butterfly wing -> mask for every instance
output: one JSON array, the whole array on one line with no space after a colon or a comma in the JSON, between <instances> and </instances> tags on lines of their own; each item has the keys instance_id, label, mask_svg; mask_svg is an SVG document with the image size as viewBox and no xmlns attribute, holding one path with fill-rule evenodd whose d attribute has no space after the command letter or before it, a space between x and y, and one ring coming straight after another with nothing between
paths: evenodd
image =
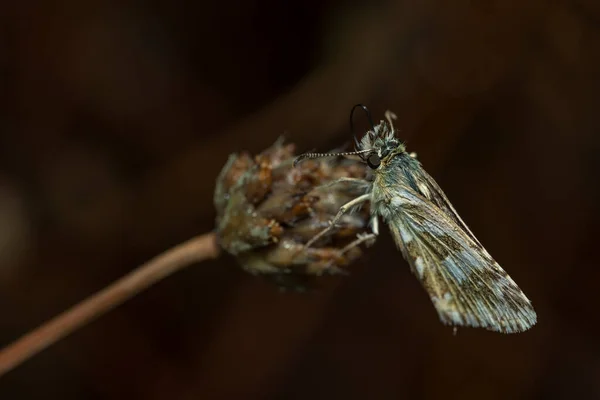
<instances>
[{"instance_id":1,"label":"butterfly wing","mask_svg":"<svg viewBox=\"0 0 600 400\"><path fill-rule=\"evenodd\" d=\"M529 300L517 285L489 254L468 229L432 178L427 174L428 179L416 179L418 191L409 185L395 185L388 207L386 219L396 243L409 263L414 274L419 278L430 297L442 322L449 325L479 327L506 333L520 332L528 329L536 323L537 316Z\"/></svg>"}]
</instances>

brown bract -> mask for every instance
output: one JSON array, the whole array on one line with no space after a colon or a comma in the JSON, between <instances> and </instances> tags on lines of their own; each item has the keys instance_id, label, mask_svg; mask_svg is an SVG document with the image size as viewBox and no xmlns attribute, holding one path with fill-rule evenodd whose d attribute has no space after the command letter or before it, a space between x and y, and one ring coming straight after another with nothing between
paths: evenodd
<instances>
[{"instance_id":1,"label":"brown bract","mask_svg":"<svg viewBox=\"0 0 600 400\"><path fill-rule=\"evenodd\" d=\"M274 145L254 157L244 153L231 155L217 179L214 197L214 202L217 212L216 231L220 246L229 253L235 256L246 271L255 274L266 274L282 284L290 277L342 273L347 265L363 254L359 246L343 252L343 248L354 240L357 234L367 230L370 210L366 207L344 216L335 229L309 248L304 247L307 242L326 227L342 205L361 194L364 189L343 183L327 186L322 186L342 177L364 178L366 172L364 164L355 160L335 158L308 160L293 167L295 145L278 140Z\"/></svg>"}]
</instances>

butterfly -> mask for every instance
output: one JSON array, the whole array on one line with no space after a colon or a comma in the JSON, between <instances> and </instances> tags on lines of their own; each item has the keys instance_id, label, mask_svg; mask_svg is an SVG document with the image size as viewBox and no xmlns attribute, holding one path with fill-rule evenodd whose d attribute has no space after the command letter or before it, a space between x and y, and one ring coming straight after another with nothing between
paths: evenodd
<instances>
[{"instance_id":1,"label":"butterfly","mask_svg":"<svg viewBox=\"0 0 600 400\"><path fill-rule=\"evenodd\" d=\"M331 156L358 156L369 168L370 173L363 178L342 178L327 185L346 184L362 188L362 194L342 206L329 225L307 243L309 247L334 228L342 216L352 212L365 203L370 203L371 223L371 233L360 235L353 245L374 241L379 233L379 219L387 225L399 250L430 297L442 323L456 327L478 327L504 333L514 333L527 330L537 323L537 315L529 299L511 278L490 255L463 221L437 183L424 169L414 153L408 153L404 144L397 138L393 122L396 116L388 110L383 120L366 133L360 141L356 140L356 151L340 153L305 153L295 159L295 165L304 159ZM360 106L370 115L365 106L358 104L352 110Z\"/></svg>"}]
</instances>

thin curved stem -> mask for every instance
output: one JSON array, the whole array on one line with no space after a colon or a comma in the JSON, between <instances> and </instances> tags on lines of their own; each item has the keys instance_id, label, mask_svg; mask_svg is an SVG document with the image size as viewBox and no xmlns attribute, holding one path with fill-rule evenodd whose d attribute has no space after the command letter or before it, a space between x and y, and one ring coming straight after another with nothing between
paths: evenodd
<instances>
[{"instance_id":1,"label":"thin curved stem","mask_svg":"<svg viewBox=\"0 0 600 400\"><path fill-rule=\"evenodd\" d=\"M177 271L193 263L217 257L220 250L216 242L215 233L208 233L191 239L172 248L152 259L110 285L70 308L34 330L30 332L0 351L0 377L6 373L74 331L121 304L130 298Z\"/></svg>"}]
</instances>

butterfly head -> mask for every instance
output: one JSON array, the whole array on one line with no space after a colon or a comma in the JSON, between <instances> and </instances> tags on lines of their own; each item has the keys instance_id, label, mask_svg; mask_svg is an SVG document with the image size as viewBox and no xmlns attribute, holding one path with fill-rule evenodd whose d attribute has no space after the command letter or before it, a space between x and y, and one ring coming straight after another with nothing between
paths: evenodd
<instances>
[{"instance_id":1,"label":"butterfly head","mask_svg":"<svg viewBox=\"0 0 600 400\"><path fill-rule=\"evenodd\" d=\"M356 141L357 152L360 152L362 158L372 170L378 169L381 165L385 165L393 156L399 153L405 152L405 146L395 135L395 130L392 123L392 119L396 116L389 111L386 115L387 121L381 121L379 125L368 131L363 137L360 142Z\"/></svg>"},{"instance_id":2,"label":"butterfly head","mask_svg":"<svg viewBox=\"0 0 600 400\"><path fill-rule=\"evenodd\" d=\"M392 121L397 116L390 111L386 111L385 115L386 121L382 120L378 126L373 125L368 109L363 104L357 104L352 110L358 107L363 108L367 113L372 129L365 134L361 141L355 140L356 150L351 152L335 153L303 153L294 160L294 167L303 160L325 157L342 156L358 156L373 170L377 170L380 166L384 166L396 155L405 152L405 145L397 139L395 135L395 130ZM350 120L352 128L352 114L351 112Z\"/></svg>"}]
</instances>

